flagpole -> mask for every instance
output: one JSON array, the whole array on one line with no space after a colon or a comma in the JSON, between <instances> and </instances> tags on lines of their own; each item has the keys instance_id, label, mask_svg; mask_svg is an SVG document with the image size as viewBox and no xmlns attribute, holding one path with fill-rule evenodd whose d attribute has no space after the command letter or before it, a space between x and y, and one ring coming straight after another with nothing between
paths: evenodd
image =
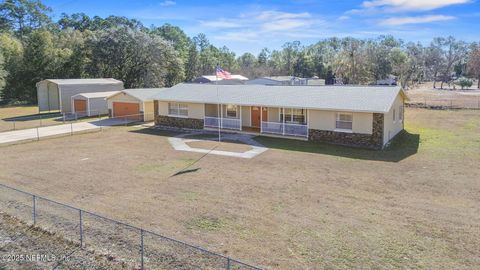
<instances>
[{"instance_id":1,"label":"flagpole","mask_svg":"<svg viewBox=\"0 0 480 270\"><path fill-rule=\"evenodd\" d=\"M220 117L221 106L219 98L218 81L218 76L217 72L218 68L218 65L217 65L215 73L216 77L215 86L216 84L217 98L218 106L217 110L217 114L218 124L217 122L218 130L218 142L221 142L221 127L220 129L221 124L221 120L222 120Z\"/></svg>"}]
</instances>

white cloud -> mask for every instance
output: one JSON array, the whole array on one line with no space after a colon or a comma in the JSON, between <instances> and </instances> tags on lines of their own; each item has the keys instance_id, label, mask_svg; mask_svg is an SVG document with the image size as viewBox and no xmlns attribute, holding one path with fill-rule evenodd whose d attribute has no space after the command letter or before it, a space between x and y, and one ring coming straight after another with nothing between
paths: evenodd
<instances>
[{"instance_id":1,"label":"white cloud","mask_svg":"<svg viewBox=\"0 0 480 270\"><path fill-rule=\"evenodd\" d=\"M262 24L262 29L266 31L282 31L295 29L300 28L304 28L309 27L312 23L311 21L305 20L281 19L283 20L278 20L271 22L266 22Z\"/></svg>"},{"instance_id":2,"label":"white cloud","mask_svg":"<svg viewBox=\"0 0 480 270\"><path fill-rule=\"evenodd\" d=\"M162 2L161 1L160 6L172 6L176 5L176 2L172 0L166 0Z\"/></svg>"},{"instance_id":3,"label":"white cloud","mask_svg":"<svg viewBox=\"0 0 480 270\"><path fill-rule=\"evenodd\" d=\"M237 41L244 42L257 42L259 37L257 32L243 31L239 31L237 32L229 32L222 35L216 36L215 38L219 40Z\"/></svg>"},{"instance_id":4,"label":"white cloud","mask_svg":"<svg viewBox=\"0 0 480 270\"><path fill-rule=\"evenodd\" d=\"M456 18L452 16L438 15L427 15L427 16L405 17L395 17L386 19L381 21L380 24L383 25L392 26L396 26L410 24L418 24L435 22L442 21L446 21L455 19Z\"/></svg>"},{"instance_id":5,"label":"white cloud","mask_svg":"<svg viewBox=\"0 0 480 270\"><path fill-rule=\"evenodd\" d=\"M201 24L204 26L216 28L238 28L242 27L242 23L238 22L234 20L220 19L221 20L205 21L201 21Z\"/></svg>"},{"instance_id":6,"label":"white cloud","mask_svg":"<svg viewBox=\"0 0 480 270\"><path fill-rule=\"evenodd\" d=\"M276 20L291 19L306 18L310 18L311 16L308 12L298 13L291 13L275 11L264 11L255 17L259 20Z\"/></svg>"},{"instance_id":7,"label":"white cloud","mask_svg":"<svg viewBox=\"0 0 480 270\"><path fill-rule=\"evenodd\" d=\"M262 39L275 39L287 37L290 38L310 36L314 33L318 36L319 29L324 29L327 23L321 19L315 18L308 12L295 13L283 12L272 10L265 10L242 14L237 17L220 19L216 20L199 22L203 25L219 30L215 38L221 40L247 41L251 42ZM223 29L232 29L228 32L222 32Z\"/></svg>"},{"instance_id":8,"label":"white cloud","mask_svg":"<svg viewBox=\"0 0 480 270\"><path fill-rule=\"evenodd\" d=\"M462 4L470 3L472 0L373 0L369 1L364 1L362 4L363 7L367 9L383 8L396 10L411 11L423 11L432 10L448 6Z\"/></svg>"}]
</instances>

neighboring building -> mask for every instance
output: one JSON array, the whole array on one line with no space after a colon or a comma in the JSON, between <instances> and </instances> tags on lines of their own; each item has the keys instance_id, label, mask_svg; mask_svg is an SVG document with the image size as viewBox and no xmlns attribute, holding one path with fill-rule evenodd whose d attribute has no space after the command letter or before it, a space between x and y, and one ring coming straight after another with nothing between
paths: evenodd
<instances>
[{"instance_id":1,"label":"neighboring building","mask_svg":"<svg viewBox=\"0 0 480 270\"><path fill-rule=\"evenodd\" d=\"M251 80L245 82L245 84L250 85L273 85L277 86L300 85L307 85L308 83L308 79L295 77L291 76L273 76L269 77L262 77Z\"/></svg>"},{"instance_id":2,"label":"neighboring building","mask_svg":"<svg viewBox=\"0 0 480 270\"><path fill-rule=\"evenodd\" d=\"M84 116L91 116L104 115L108 114L108 111L106 98L112 95L119 93L119 91L112 91L108 92L83 93L72 96L71 100L72 112Z\"/></svg>"},{"instance_id":3,"label":"neighboring building","mask_svg":"<svg viewBox=\"0 0 480 270\"><path fill-rule=\"evenodd\" d=\"M66 113L72 112L72 104L71 99L74 95L83 93L104 92L123 90L123 82L109 78L103 79L48 79L41 81L36 84L39 110L40 112L45 111L60 111Z\"/></svg>"},{"instance_id":4,"label":"neighboring building","mask_svg":"<svg viewBox=\"0 0 480 270\"><path fill-rule=\"evenodd\" d=\"M377 80L376 83L376 85L388 85L390 86L397 85L397 80L396 76L392 75L390 75L386 78L381 80Z\"/></svg>"},{"instance_id":5,"label":"neighboring building","mask_svg":"<svg viewBox=\"0 0 480 270\"><path fill-rule=\"evenodd\" d=\"M198 129L221 129L240 132L250 132L268 135L295 137L316 141L370 148L381 149L397 134L403 130L404 108L405 93L396 87L303 86L223 85L180 84L160 92L153 97L158 108L155 112L155 122L159 125Z\"/></svg>"},{"instance_id":6,"label":"neighboring building","mask_svg":"<svg viewBox=\"0 0 480 270\"><path fill-rule=\"evenodd\" d=\"M246 77L241 75L231 75L232 79L226 80L225 80L214 75L205 75L192 80L193 83L206 84L243 84L244 82L250 80Z\"/></svg>"},{"instance_id":7,"label":"neighboring building","mask_svg":"<svg viewBox=\"0 0 480 270\"><path fill-rule=\"evenodd\" d=\"M126 89L113 94L107 97L106 100L109 115L112 117L126 117L138 119L143 115L143 121L150 121L154 120L154 104L152 96L156 95L166 88L146 88L144 89Z\"/></svg>"},{"instance_id":8,"label":"neighboring building","mask_svg":"<svg viewBox=\"0 0 480 270\"><path fill-rule=\"evenodd\" d=\"M308 79L307 80L307 85L310 86L322 86L326 85L325 81L324 79L314 78L310 78Z\"/></svg>"}]
</instances>

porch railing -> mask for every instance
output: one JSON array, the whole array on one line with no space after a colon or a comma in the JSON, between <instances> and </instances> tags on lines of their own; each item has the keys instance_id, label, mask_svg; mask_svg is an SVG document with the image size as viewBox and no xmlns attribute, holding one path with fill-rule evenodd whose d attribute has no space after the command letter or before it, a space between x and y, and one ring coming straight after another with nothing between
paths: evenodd
<instances>
[{"instance_id":1,"label":"porch railing","mask_svg":"<svg viewBox=\"0 0 480 270\"><path fill-rule=\"evenodd\" d=\"M214 128L219 128L220 124L220 128L224 129L241 130L241 123L240 119L236 118L227 118L209 117L205 117L204 120L204 125L205 127Z\"/></svg>"},{"instance_id":2,"label":"porch railing","mask_svg":"<svg viewBox=\"0 0 480 270\"><path fill-rule=\"evenodd\" d=\"M308 135L308 126L303 124L284 123L280 122L262 122L262 133L266 133L282 135L307 137Z\"/></svg>"}]
</instances>

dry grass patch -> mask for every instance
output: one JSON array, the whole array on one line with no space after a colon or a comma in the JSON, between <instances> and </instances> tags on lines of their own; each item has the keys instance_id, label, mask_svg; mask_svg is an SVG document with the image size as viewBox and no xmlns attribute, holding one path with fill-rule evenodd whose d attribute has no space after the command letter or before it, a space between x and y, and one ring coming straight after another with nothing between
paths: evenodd
<instances>
[{"instance_id":1,"label":"dry grass patch","mask_svg":"<svg viewBox=\"0 0 480 270\"><path fill-rule=\"evenodd\" d=\"M252 159L240 159L208 154L190 167L195 171L173 176L172 172L192 161L196 161L205 154L173 150L167 139L179 133L125 127L107 129L103 132L48 140L32 143L1 147L0 180L4 183L162 233L271 269L389 269L404 268L427 269L475 269L480 263L480 184L478 180L480 159L480 111L438 111L406 108L406 132L384 151L375 151L299 141L261 137L255 138L271 149Z\"/></svg>"}]
</instances>

